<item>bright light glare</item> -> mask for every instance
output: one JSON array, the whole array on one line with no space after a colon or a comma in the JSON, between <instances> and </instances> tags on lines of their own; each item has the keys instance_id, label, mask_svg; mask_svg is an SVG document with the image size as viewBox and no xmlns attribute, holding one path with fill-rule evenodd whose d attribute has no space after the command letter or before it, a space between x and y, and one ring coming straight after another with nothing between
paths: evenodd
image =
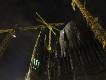
<instances>
[{"instance_id":1,"label":"bright light glare","mask_svg":"<svg viewBox=\"0 0 106 80\"><path fill-rule=\"evenodd\" d=\"M11 35L15 38L16 38L16 35Z\"/></svg>"}]
</instances>

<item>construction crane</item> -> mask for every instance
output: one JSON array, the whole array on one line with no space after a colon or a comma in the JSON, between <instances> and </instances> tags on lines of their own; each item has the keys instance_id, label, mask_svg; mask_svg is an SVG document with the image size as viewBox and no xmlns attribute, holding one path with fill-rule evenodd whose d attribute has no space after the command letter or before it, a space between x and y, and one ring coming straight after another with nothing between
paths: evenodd
<instances>
[{"instance_id":1,"label":"construction crane","mask_svg":"<svg viewBox=\"0 0 106 80\"><path fill-rule=\"evenodd\" d=\"M81 12L83 16L86 20L89 25L95 36L99 41L100 42L102 43L104 50L106 50L106 33L104 29L102 27L96 19L95 21L95 19L87 10L83 4L82 6L82 3L78 0L72 0L72 3L71 4L74 10L75 10L75 6L77 6L80 11Z\"/></svg>"},{"instance_id":2,"label":"construction crane","mask_svg":"<svg viewBox=\"0 0 106 80\"><path fill-rule=\"evenodd\" d=\"M18 31L23 31L23 30L35 30L39 28L48 28L50 30L50 32L52 31L55 34L55 32L53 31L53 29L58 30L57 28L54 27L53 26L60 26L63 25L64 23L47 23L47 22L45 22L45 20L37 13L38 16L40 19L36 19L43 23L42 25L37 25L37 26L27 26L25 27L25 26L24 27L11 27L11 28L2 28L0 30L1 35L2 33L7 33L7 34L0 45L0 58L3 54L8 45L8 46L11 40L13 37L16 37L15 33L18 30ZM49 33L49 43L48 43L48 49L49 51L51 50L51 34ZM42 19L40 20L40 19ZM42 21L43 20L43 21ZM51 26L52 26L52 27Z\"/></svg>"},{"instance_id":3,"label":"construction crane","mask_svg":"<svg viewBox=\"0 0 106 80\"><path fill-rule=\"evenodd\" d=\"M40 64L39 63L38 60L35 59L37 51L36 51L38 46L41 35L43 28L44 30L44 25L42 28L41 26L41 29L39 33L38 37L35 44L32 55L29 69L27 74L26 75L25 80L30 80L33 78L31 77L33 73L33 69L35 69L37 68L33 66L36 65L34 66L39 66L36 64ZM36 19L47 27L46 28L50 29L49 30L49 39L47 47L48 52L51 52L52 51L51 44L51 40L52 36L51 31L55 36L56 34L54 31L54 29L58 31L61 31L53 26L59 26L64 24L62 23L54 23L48 24L37 12L36 14L38 15L39 19ZM44 37L44 43L46 43L46 34ZM34 65L31 64L34 63ZM37 62L38 62L38 63L37 63Z\"/></svg>"}]
</instances>

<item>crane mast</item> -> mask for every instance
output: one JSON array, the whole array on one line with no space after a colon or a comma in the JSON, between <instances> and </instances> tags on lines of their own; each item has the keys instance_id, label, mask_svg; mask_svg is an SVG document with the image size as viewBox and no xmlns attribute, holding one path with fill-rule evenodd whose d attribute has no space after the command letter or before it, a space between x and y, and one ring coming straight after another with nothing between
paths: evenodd
<instances>
[{"instance_id":1,"label":"crane mast","mask_svg":"<svg viewBox=\"0 0 106 80\"><path fill-rule=\"evenodd\" d=\"M77 6L80 11L85 19L86 19L87 22L93 32L95 36L99 41L100 42L102 43L104 50L106 50L106 32L105 31L102 27L99 22L95 20L95 19L87 10L83 4L82 6L82 3L78 0L72 0L72 3L71 4L74 10L75 10L75 6Z\"/></svg>"},{"instance_id":2,"label":"crane mast","mask_svg":"<svg viewBox=\"0 0 106 80\"><path fill-rule=\"evenodd\" d=\"M36 51L39 41L41 35L41 31L40 31L35 44L34 47L31 59L31 62L33 62L35 55ZM31 63L30 64L29 69L27 74L25 78L25 80L30 80L32 72L32 67L33 67Z\"/></svg>"}]
</instances>

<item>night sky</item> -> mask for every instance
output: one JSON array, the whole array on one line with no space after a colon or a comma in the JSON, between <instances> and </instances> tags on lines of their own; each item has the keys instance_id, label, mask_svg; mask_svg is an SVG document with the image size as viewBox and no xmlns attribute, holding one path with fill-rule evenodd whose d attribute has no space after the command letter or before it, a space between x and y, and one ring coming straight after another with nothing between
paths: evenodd
<instances>
[{"instance_id":1,"label":"night sky","mask_svg":"<svg viewBox=\"0 0 106 80\"><path fill-rule=\"evenodd\" d=\"M37 17L35 13L37 12L48 22L62 22L67 23L71 20L75 20L78 24L82 25L83 24L83 20L82 16L78 10L77 11L73 11L71 6L70 4L71 0L7 0L0 0L0 27L7 27L11 25L18 25L16 26L25 25L34 25L39 24L36 20ZM16 38L12 39L11 43L10 44L6 50L4 54L0 60L0 80L24 80L25 75L27 72L29 65L32 52L36 39L38 32L39 31L35 31L31 30L33 31L19 31ZM80 0L83 1L81 2L86 1L86 6L89 11L94 17L98 17L101 24L105 29L106 23L105 25L106 17L106 4L105 0Z\"/></svg>"}]
</instances>

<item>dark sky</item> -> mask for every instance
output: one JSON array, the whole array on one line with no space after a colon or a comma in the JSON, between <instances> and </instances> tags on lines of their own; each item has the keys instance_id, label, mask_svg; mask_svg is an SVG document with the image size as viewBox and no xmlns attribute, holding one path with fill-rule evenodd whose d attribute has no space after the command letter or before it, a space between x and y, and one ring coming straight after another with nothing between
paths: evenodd
<instances>
[{"instance_id":1,"label":"dark sky","mask_svg":"<svg viewBox=\"0 0 106 80\"><path fill-rule=\"evenodd\" d=\"M37 12L48 22L62 22L66 23L73 19L74 20L77 22L82 24L83 22L82 17L79 11L73 11L71 6L70 3L72 1L68 0L7 0L0 0L0 27L8 27L8 26L17 24L20 25L33 25L38 24L35 19L36 19L37 16L36 16L35 12ZM6 50L0 61L0 80L24 80L25 74L27 72L30 60L31 55L33 48L38 32L39 31L19 31L16 38L12 40L10 44ZM106 24L105 25L106 17L106 5L105 0L85 0L86 1L86 6L89 11L94 17L98 17L100 21L104 28L105 28ZM85 1L83 0L81 0L81 1Z\"/></svg>"}]
</instances>

